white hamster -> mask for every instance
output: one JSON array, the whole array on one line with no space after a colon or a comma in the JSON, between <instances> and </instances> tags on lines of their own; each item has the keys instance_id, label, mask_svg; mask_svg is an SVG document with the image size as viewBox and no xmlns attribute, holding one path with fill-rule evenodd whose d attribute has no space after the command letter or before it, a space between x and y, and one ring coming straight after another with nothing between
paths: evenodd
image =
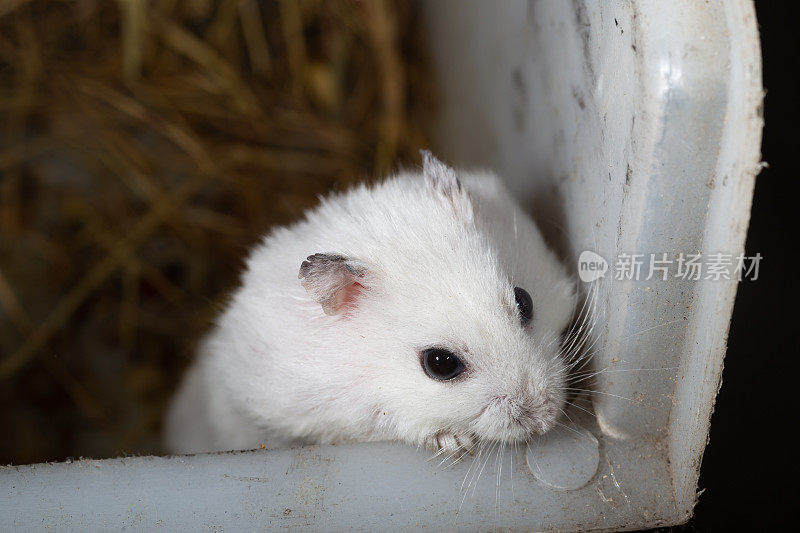
<instances>
[{"instance_id":1,"label":"white hamster","mask_svg":"<svg viewBox=\"0 0 800 533\"><path fill-rule=\"evenodd\" d=\"M363 186L328 197L296 224L276 229L251 251L240 287L202 346L171 406L166 423L166 446L176 453L286 446L296 444L394 440L446 450L469 449L476 441L524 441L553 427L565 402L566 364L562 359L561 334L570 321L575 304L575 284L543 240L533 221L522 211L496 176L486 172L457 172L424 151L422 173L402 173L375 186Z\"/></svg>"}]
</instances>

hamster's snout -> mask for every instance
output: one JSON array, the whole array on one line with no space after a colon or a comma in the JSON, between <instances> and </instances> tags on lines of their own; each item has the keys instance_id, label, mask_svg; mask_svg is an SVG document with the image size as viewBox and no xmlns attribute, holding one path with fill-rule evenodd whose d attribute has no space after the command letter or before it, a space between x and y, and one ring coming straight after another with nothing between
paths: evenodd
<instances>
[{"instance_id":1,"label":"hamster's snout","mask_svg":"<svg viewBox=\"0 0 800 533\"><path fill-rule=\"evenodd\" d=\"M510 407L512 419L529 434L535 433L542 434L548 431L554 424L556 420L558 412L557 407L552 400L546 399L538 403L528 402L523 402L514 404Z\"/></svg>"},{"instance_id":2,"label":"hamster's snout","mask_svg":"<svg viewBox=\"0 0 800 533\"><path fill-rule=\"evenodd\" d=\"M513 441L526 440L534 434L543 434L550 430L557 422L560 406L558 401L550 396L540 395L536 397L515 396L507 394L498 394L491 398L488 404L478 421L479 431L490 438L505 441Z\"/></svg>"}]
</instances>

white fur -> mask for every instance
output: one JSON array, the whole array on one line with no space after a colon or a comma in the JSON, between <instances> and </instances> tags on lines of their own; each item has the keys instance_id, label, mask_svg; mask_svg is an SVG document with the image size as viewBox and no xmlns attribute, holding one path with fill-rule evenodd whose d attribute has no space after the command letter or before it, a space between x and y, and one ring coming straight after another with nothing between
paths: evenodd
<instances>
[{"instance_id":1,"label":"white fur","mask_svg":"<svg viewBox=\"0 0 800 533\"><path fill-rule=\"evenodd\" d=\"M242 284L207 339L175 399L167 419L167 444L174 453L280 446L303 443L398 440L418 445L442 446L442 442L471 442L477 439L511 441L522 440L551 428L564 401L564 364L559 357L559 334L570 320L574 304L574 286L536 228L493 174L443 171L433 156L425 161L425 173L404 173L373 187L362 186L326 199L300 222L273 231L250 254ZM367 269L361 294L348 312L328 315L297 278L300 265L310 254L331 253L351 258ZM452 381L442 382L427 377L420 362L419 350L433 346L450 348L466 361L467 372ZM532 295L535 313L529 326L521 327L512 288L522 286Z\"/></svg>"}]
</instances>

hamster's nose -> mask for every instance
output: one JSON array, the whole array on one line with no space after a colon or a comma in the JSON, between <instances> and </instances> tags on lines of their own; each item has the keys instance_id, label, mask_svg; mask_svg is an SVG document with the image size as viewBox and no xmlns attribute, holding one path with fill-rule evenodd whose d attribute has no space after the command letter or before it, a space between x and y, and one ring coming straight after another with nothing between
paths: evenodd
<instances>
[{"instance_id":1,"label":"hamster's nose","mask_svg":"<svg viewBox=\"0 0 800 533\"><path fill-rule=\"evenodd\" d=\"M559 407L556 402L551 399L547 399L538 409L538 413L539 425L536 431L540 434L543 434L550 430L557 422L559 411Z\"/></svg>"},{"instance_id":2,"label":"hamster's nose","mask_svg":"<svg viewBox=\"0 0 800 533\"><path fill-rule=\"evenodd\" d=\"M559 408L556 402L550 399L546 399L536 402L526 402L521 404L517 404L514 415L515 420L529 433L543 434L550 430L556 423L558 416Z\"/></svg>"}]
</instances>

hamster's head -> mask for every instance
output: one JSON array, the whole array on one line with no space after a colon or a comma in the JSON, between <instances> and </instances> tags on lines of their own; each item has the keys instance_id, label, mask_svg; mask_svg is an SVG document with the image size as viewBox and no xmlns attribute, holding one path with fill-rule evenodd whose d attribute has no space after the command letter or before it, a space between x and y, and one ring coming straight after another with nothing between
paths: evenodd
<instances>
[{"instance_id":1,"label":"hamster's head","mask_svg":"<svg viewBox=\"0 0 800 533\"><path fill-rule=\"evenodd\" d=\"M345 253L324 253L311 256L300 266L301 283L328 314L339 317L330 327L340 328L350 341L344 372L360 369L364 424L376 423L385 436L418 444L434 442L438 435L452 435L463 441L519 442L548 431L557 424L565 405L567 374L562 342L574 308L574 284L547 248L529 218L515 222L515 234L502 243L482 229L475 203L452 169L425 153L424 180L412 179L385 184L387 197L399 199L387 225L404 228L404 237L391 240L366 257L352 257ZM509 205L507 217L517 206ZM384 216L389 208L378 206Z\"/></svg>"}]
</instances>

